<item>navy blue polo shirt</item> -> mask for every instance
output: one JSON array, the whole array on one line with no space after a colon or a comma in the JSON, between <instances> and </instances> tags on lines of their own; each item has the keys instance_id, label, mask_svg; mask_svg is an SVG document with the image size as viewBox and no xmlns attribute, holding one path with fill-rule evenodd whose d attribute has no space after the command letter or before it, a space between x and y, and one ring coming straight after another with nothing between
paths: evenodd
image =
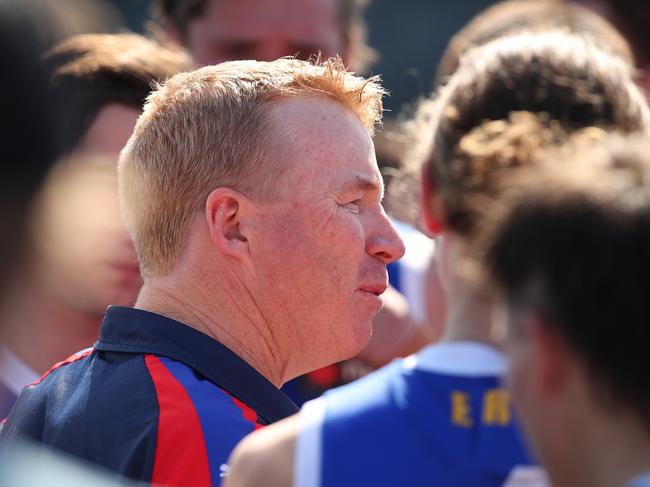
<instances>
[{"instance_id":1,"label":"navy blue polo shirt","mask_svg":"<svg viewBox=\"0 0 650 487\"><path fill-rule=\"evenodd\" d=\"M226 463L232 450L243 437L254 430L295 413L298 409L284 394L246 362L221 344L195 329L163 316L141 310L111 306L106 312L99 340L93 348L79 353L56 365L39 381L26 387L21 394L5 425L2 436L10 438L21 435L131 478L162 485L183 486L217 486L227 469Z\"/></svg>"}]
</instances>

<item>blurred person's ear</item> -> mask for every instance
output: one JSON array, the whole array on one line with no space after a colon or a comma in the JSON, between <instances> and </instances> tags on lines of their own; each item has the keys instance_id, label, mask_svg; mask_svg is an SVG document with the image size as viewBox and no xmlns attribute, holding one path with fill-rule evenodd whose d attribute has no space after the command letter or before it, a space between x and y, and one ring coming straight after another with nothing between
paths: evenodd
<instances>
[{"instance_id":1,"label":"blurred person's ear","mask_svg":"<svg viewBox=\"0 0 650 487\"><path fill-rule=\"evenodd\" d=\"M425 164L422 168L420 180L421 187L420 196L421 220L421 226L429 236L434 237L440 234L443 230L443 222L444 211L442 202L426 168Z\"/></svg>"},{"instance_id":2,"label":"blurred person's ear","mask_svg":"<svg viewBox=\"0 0 650 487\"><path fill-rule=\"evenodd\" d=\"M531 313L529 320L529 337L532 345L531 349L534 356L535 369L534 378L537 391L541 397L551 397L561 395L570 379L573 370L571 353L565 340L555 328L536 313Z\"/></svg>"},{"instance_id":3,"label":"blurred person's ear","mask_svg":"<svg viewBox=\"0 0 650 487\"><path fill-rule=\"evenodd\" d=\"M249 270L253 271L253 266L249 243L247 236L248 228L244 221L251 206L248 198L241 193L230 188L221 187L214 190L208 195L205 207L205 214L212 243L221 253L240 260Z\"/></svg>"}]
</instances>

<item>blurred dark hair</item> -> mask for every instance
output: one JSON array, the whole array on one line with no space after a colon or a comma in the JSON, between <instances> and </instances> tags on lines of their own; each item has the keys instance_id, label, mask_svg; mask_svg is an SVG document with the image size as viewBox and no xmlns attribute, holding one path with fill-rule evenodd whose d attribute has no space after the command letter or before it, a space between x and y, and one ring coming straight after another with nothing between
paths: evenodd
<instances>
[{"instance_id":1,"label":"blurred dark hair","mask_svg":"<svg viewBox=\"0 0 650 487\"><path fill-rule=\"evenodd\" d=\"M141 110L145 100L154 84L191 67L191 60L184 51L163 47L156 42L135 34L81 34L73 37L57 45L47 52L44 59L48 71L51 75L50 90L52 96L56 100L62 146L65 152L71 152L83 137L102 107L112 102L121 103Z\"/></svg>"},{"instance_id":2,"label":"blurred dark hair","mask_svg":"<svg viewBox=\"0 0 650 487\"><path fill-rule=\"evenodd\" d=\"M521 32L540 32L556 29L563 29L571 33L586 36L604 50L620 56L632 65L634 64L631 50L622 35L604 19L586 8L560 0L506 0L489 7L475 17L452 38L438 66L437 81L444 82L458 67L459 59L468 49L485 44L500 37Z\"/></svg>"},{"instance_id":3,"label":"blurred dark hair","mask_svg":"<svg viewBox=\"0 0 650 487\"><path fill-rule=\"evenodd\" d=\"M0 157L6 169L1 180L0 199L0 275L4 277L0 287L8 280L7 275L23 242L24 224L31 201L44 176L60 152L53 133L51 101L47 95L47 80L40 63L40 56L45 46L39 39L38 5L28 1L0 0L0 55L3 67L3 74L0 78L0 103L2 114L0 121Z\"/></svg>"},{"instance_id":4,"label":"blurred dark hair","mask_svg":"<svg viewBox=\"0 0 650 487\"><path fill-rule=\"evenodd\" d=\"M569 133L589 125L628 133L640 131L647 132L650 125L650 115L645 97L631 79L632 67L616 56L607 53L583 37L560 32L551 32L542 34L522 34L505 37L469 51L462 59L459 68L434 100L422 104L416 132L423 143L415 159L426 163L427 173L444 206L444 225L464 236L471 235L478 219L472 204L477 196L498 197L498 179L513 167L528 165L528 151L519 152L507 143L496 151L491 143L493 135L486 133L477 138L463 142L464 138L486 121L506 121L513 112L529 112L540 117L546 125L557 124Z\"/></svg>"},{"instance_id":5,"label":"blurred dark hair","mask_svg":"<svg viewBox=\"0 0 650 487\"><path fill-rule=\"evenodd\" d=\"M504 291L512 309L533 309L542 319L543 323L559 332L587 366L600 403L612 407L614 412L632 412L641 419L650 433L650 390L647 386L650 364L646 357L650 337L650 141L617 137L594 147L565 149L563 155L553 154L535 171L523 172L510 182L510 193L499 202L504 209L500 224L496 224L487 255L487 266L496 282Z\"/></svg>"},{"instance_id":6,"label":"blurred dark hair","mask_svg":"<svg viewBox=\"0 0 650 487\"><path fill-rule=\"evenodd\" d=\"M193 19L201 16L204 14L210 0L153 0L153 4L154 16L161 21L171 23L184 39L187 35L189 22Z\"/></svg>"}]
</instances>

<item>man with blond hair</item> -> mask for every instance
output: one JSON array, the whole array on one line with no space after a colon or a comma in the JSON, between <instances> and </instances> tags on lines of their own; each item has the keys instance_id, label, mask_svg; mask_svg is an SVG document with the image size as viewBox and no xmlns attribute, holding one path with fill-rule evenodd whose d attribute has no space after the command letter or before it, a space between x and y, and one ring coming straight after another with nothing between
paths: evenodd
<instances>
[{"instance_id":1,"label":"man with blond hair","mask_svg":"<svg viewBox=\"0 0 650 487\"><path fill-rule=\"evenodd\" d=\"M369 46L364 15L370 0L153 0L154 15L166 37L187 48L200 66L227 61L252 59L260 61L270 61L286 56L294 56L302 60L318 56L325 58L339 55L345 64L358 73L366 72L377 56ZM397 356L408 355L438 335L427 323L438 322L438 309L430 314L422 303L423 274L421 250L431 255L433 243L423 235L406 225L397 225L403 238L409 242L405 258L389 267L390 289L383 295L384 307L374 322L375 332L367 347L354 358L313 371L286 384L282 389L299 405L333 387L345 384Z\"/></svg>"},{"instance_id":2,"label":"man with blond hair","mask_svg":"<svg viewBox=\"0 0 650 487\"><path fill-rule=\"evenodd\" d=\"M273 62L235 61L175 76L152 94L121 157L119 168L120 195L125 221L136 247L145 283L134 308L110 307L106 313L100 338L93 348L75 357L23 392L4 430L7 437L22 434L130 477L164 485L218 485L231 450L244 435L297 411L294 405L278 388L289 379L358 353L370 336L372 319L381 306L380 294L387 288L386 265L403 255L403 245L381 207L383 187L370 136L381 115L383 88L374 80L349 75L338 59L319 65L287 59Z\"/></svg>"}]
</instances>

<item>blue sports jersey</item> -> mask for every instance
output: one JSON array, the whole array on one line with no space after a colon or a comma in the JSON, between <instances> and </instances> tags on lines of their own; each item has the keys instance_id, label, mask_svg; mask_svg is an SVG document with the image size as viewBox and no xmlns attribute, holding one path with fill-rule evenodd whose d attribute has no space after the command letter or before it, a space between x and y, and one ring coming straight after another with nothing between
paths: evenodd
<instances>
[{"instance_id":1,"label":"blue sports jersey","mask_svg":"<svg viewBox=\"0 0 650 487\"><path fill-rule=\"evenodd\" d=\"M431 345L416 355L394 363L356 382L328 392L321 398L306 404L300 414L302 425L297 448L295 478L295 487L317 487L370 485L374 486L417 485L492 487L502 486L516 467L532 465L531 459L522 442L507 393L500 384L506 365L504 357L498 351L477 343L459 342Z\"/></svg>"},{"instance_id":2,"label":"blue sports jersey","mask_svg":"<svg viewBox=\"0 0 650 487\"><path fill-rule=\"evenodd\" d=\"M57 365L40 380L24 389L9 417L2 434L6 438L21 436L96 464L127 477L159 485L197 487L218 486L227 468L226 463L232 450L243 437L258 428L290 415L298 410L286 396L243 360L218 342L190 327L160 315L130 308L110 307L102 325L100 339L93 348L80 353Z\"/></svg>"}]
</instances>

